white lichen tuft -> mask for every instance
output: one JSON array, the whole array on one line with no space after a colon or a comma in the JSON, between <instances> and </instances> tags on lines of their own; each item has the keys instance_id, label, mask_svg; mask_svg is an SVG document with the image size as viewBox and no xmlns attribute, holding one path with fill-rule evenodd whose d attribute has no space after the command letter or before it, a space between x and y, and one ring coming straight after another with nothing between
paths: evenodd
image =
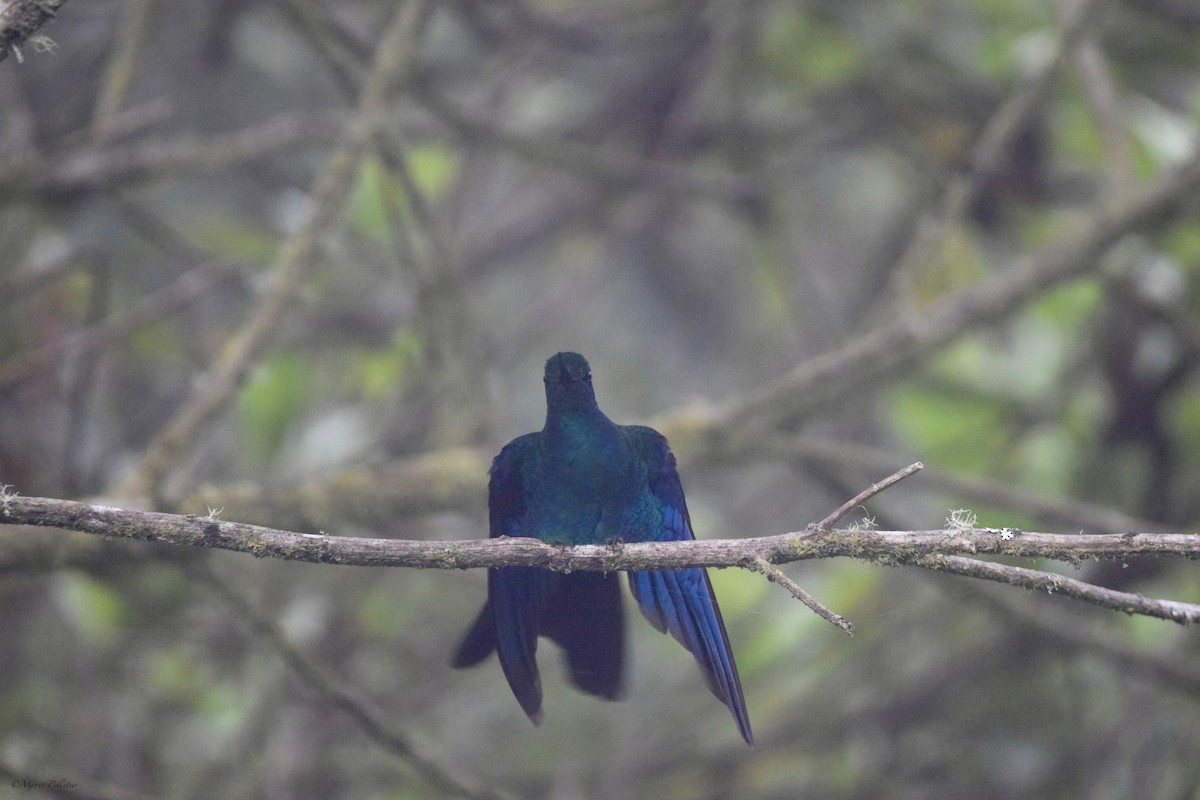
<instances>
[{"instance_id":1,"label":"white lichen tuft","mask_svg":"<svg viewBox=\"0 0 1200 800\"><path fill-rule=\"evenodd\" d=\"M877 525L876 519L872 516L864 514L864 517L860 520L852 522L849 527L850 532L872 531L876 529Z\"/></svg>"},{"instance_id":2,"label":"white lichen tuft","mask_svg":"<svg viewBox=\"0 0 1200 800\"><path fill-rule=\"evenodd\" d=\"M950 514L946 519L946 525L948 529L959 532L974 529L977 522L977 515L972 511L968 509L956 509L951 511Z\"/></svg>"},{"instance_id":3,"label":"white lichen tuft","mask_svg":"<svg viewBox=\"0 0 1200 800\"><path fill-rule=\"evenodd\" d=\"M12 486L7 484L0 484L0 510L7 515L11 502L18 496L17 492L13 490Z\"/></svg>"},{"instance_id":4,"label":"white lichen tuft","mask_svg":"<svg viewBox=\"0 0 1200 800\"><path fill-rule=\"evenodd\" d=\"M47 35L35 35L28 40L35 52L42 53L48 53L53 54L59 45Z\"/></svg>"}]
</instances>

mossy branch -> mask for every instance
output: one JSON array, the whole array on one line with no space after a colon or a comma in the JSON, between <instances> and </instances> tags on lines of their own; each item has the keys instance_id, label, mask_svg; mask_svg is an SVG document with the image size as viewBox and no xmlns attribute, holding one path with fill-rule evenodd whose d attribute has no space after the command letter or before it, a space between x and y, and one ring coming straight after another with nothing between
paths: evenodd
<instances>
[{"instance_id":1,"label":"mossy branch","mask_svg":"<svg viewBox=\"0 0 1200 800\"><path fill-rule=\"evenodd\" d=\"M883 531L852 528L822 529L818 527L765 537L679 542L627 543L565 547L527 538L438 541L349 537L295 532L217 519L215 514L203 516L137 511L49 498L24 497L8 494L0 503L0 524L48 527L118 538L225 550L287 560L354 566L382 566L433 569L458 569L529 566L561 571L609 571L699 567L738 567L761 572L763 563L778 565L819 558L848 557L888 566L914 566L1056 592L1118 610L1186 623L1200 622L1200 606L1110 590L1052 573L979 561L980 555L1043 559L1075 563L1091 559L1121 559L1137 556L1200 558L1200 534L1180 533L1066 534L969 527L915 531Z\"/></svg>"}]
</instances>

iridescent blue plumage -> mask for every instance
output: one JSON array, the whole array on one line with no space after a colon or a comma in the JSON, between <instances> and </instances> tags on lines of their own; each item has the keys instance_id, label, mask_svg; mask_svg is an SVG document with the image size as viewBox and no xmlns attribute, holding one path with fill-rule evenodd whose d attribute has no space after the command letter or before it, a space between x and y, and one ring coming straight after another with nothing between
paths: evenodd
<instances>
[{"instance_id":1,"label":"iridescent blue plumage","mask_svg":"<svg viewBox=\"0 0 1200 800\"><path fill-rule=\"evenodd\" d=\"M575 353L558 353L547 362L545 373L547 412L544 430L519 437L504 447L493 462L489 490L490 536L527 536L562 545L694 539L674 458L663 436L649 427L615 425L597 408L587 361ZM542 694L536 659L537 636L544 634L564 648L572 681L582 691L615 700L623 692L623 614L616 575L590 572L562 574L536 568L512 567L489 570L487 603L460 646L452 663L459 668L479 663L496 649L507 680L521 706L534 722L540 721ZM628 572L629 586L645 617L660 631L669 633L694 654L711 691L729 707L746 742L753 741L740 682L720 612L704 568Z\"/></svg>"}]
</instances>

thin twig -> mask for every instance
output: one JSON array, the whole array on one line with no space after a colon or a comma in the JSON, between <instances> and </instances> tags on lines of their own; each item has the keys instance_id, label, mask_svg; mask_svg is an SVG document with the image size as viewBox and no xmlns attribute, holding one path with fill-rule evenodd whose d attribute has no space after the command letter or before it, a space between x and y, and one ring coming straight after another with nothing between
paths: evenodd
<instances>
[{"instance_id":1,"label":"thin twig","mask_svg":"<svg viewBox=\"0 0 1200 800\"><path fill-rule=\"evenodd\" d=\"M938 554L917 557L905 562L918 567L1004 583L1025 588L1045 591L1050 594L1060 594L1107 608L1185 624L1200 624L1200 606L1181 602L1148 598L1141 595L1105 588L1053 573L964 557Z\"/></svg>"},{"instance_id":2,"label":"thin twig","mask_svg":"<svg viewBox=\"0 0 1200 800\"><path fill-rule=\"evenodd\" d=\"M854 633L854 625L843 617L830 610L781 571L761 557L756 557L753 562L753 570L765 575L768 580L777 584L784 588L796 598L819 616L843 631L851 637Z\"/></svg>"},{"instance_id":3,"label":"thin twig","mask_svg":"<svg viewBox=\"0 0 1200 800\"><path fill-rule=\"evenodd\" d=\"M924 465L920 462L916 462L894 473L883 480L870 486L851 499L844 503L824 518L815 524L812 529L816 531L828 531L855 508L891 486L923 469Z\"/></svg>"}]
</instances>

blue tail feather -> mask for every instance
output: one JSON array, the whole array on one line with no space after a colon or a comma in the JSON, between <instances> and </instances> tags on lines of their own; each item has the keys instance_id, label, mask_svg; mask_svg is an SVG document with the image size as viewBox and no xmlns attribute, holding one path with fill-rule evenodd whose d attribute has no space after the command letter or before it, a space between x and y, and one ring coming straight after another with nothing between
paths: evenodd
<instances>
[{"instance_id":1,"label":"blue tail feather","mask_svg":"<svg viewBox=\"0 0 1200 800\"><path fill-rule=\"evenodd\" d=\"M693 654L712 693L728 706L744 739L752 743L752 735L739 677L727 634L705 570L697 568L678 570L628 572L630 588L648 621L659 631L670 634Z\"/></svg>"}]
</instances>

